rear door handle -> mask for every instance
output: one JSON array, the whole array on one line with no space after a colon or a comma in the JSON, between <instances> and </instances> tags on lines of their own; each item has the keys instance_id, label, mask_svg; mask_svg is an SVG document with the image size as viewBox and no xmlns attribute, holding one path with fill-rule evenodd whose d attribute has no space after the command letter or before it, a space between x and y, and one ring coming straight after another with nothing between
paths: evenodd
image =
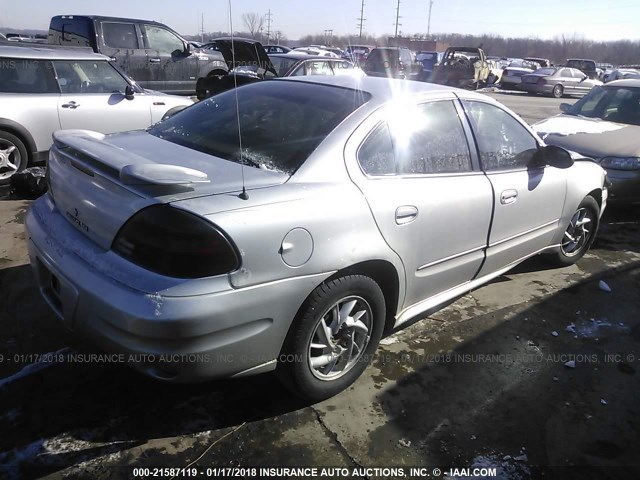
<instances>
[{"instance_id":1,"label":"rear door handle","mask_svg":"<svg viewBox=\"0 0 640 480\"><path fill-rule=\"evenodd\" d=\"M396 224L401 225L409 223L415 220L418 215L418 211L417 207L410 205L404 205L406 206L401 206L396 209L395 216L395 220Z\"/></svg>"},{"instance_id":2,"label":"rear door handle","mask_svg":"<svg viewBox=\"0 0 640 480\"><path fill-rule=\"evenodd\" d=\"M505 205L513 203L517 200L518 193L517 190L513 189L508 189L510 190L506 190L501 193L500 200L501 204Z\"/></svg>"},{"instance_id":3,"label":"rear door handle","mask_svg":"<svg viewBox=\"0 0 640 480\"><path fill-rule=\"evenodd\" d=\"M74 101L70 101L70 102L61 105L62 108L65 108L74 109L80 106L80 104L79 104Z\"/></svg>"},{"instance_id":4,"label":"rear door handle","mask_svg":"<svg viewBox=\"0 0 640 480\"><path fill-rule=\"evenodd\" d=\"M160 63L161 61L161 59L159 58L151 58L149 59L150 63Z\"/></svg>"}]
</instances>

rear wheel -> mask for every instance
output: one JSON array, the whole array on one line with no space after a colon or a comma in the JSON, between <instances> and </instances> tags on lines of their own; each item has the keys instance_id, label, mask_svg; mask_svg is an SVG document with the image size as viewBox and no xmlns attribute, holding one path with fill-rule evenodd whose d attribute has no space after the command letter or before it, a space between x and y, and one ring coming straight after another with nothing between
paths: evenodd
<instances>
[{"instance_id":1,"label":"rear wheel","mask_svg":"<svg viewBox=\"0 0 640 480\"><path fill-rule=\"evenodd\" d=\"M5 185L9 183L10 177L18 171L22 170L26 167L28 160L28 155L27 150L23 142L16 136L8 132L0 130L0 185Z\"/></svg>"},{"instance_id":2,"label":"rear wheel","mask_svg":"<svg viewBox=\"0 0 640 480\"><path fill-rule=\"evenodd\" d=\"M337 394L355 381L369 364L381 337L385 319L385 301L383 293L377 283L367 276L350 275L322 284L315 289L304 304L287 337L279 362L277 373L286 385L297 395L307 400L318 401Z\"/></svg>"},{"instance_id":3,"label":"rear wheel","mask_svg":"<svg viewBox=\"0 0 640 480\"><path fill-rule=\"evenodd\" d=\"M560 98L562 97L564 92L563 87L562 85L558 84L553 87L552 94L554 98Z\"/></svg>"},{"instance_id":4,"label":"rear wheel","mask_svg":"<svg viewBox=\"0 0 640 480\"><path fill-rule=\"evenodd\" d=\"M565 266L572 265L582 257L590 247L595 238L599 223L599 207L595 199L588 195L577 208L565 230L561 243L560 248L553 260L556 265Z\"/></svg>"}]
</instances>

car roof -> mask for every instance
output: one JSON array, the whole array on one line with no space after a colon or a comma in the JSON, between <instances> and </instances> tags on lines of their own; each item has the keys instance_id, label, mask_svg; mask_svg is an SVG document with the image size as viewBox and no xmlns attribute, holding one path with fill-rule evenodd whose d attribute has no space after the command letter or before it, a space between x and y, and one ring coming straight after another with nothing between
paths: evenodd
<instances>
[{"instance_id":1,"label":"car roof","mask_svg":"<svg viewBox=\"0 0 640 480\"><path fill-rule=\"evenodd\" d=\"M617 80L609 82L603 85L605 87L640 87L640 79L619 79L621 80Z\"/></svg>"},{"instance_id":2,"label":"car roof","mask_svg":"<svg viewBox=\"0 0 640 480\"><path fill-rule=\"evenodd\" d=\"M282 58L288 59L303 60L329 60L340 61L342 62L346 60L339 58L335 57L331 57L316 55L312 55L302 52L292 52L286 53L282 53L268 54L269 57Z\"/></svg>"},{"instance_id":3,"label":"car roof","mask_svg":"<svg viewBox=\"0 0 640 480\"><path fill-rule=\"evenodd\" d=\"M4 43L0 45L0 57L6 57L30 59L61 60L110 60L107 56L95 53L90 47L64 47L41 44L28 43L8 44Z\"/></svg>"},{"instance_id":4,"label":"car roof","mask_svg":"<svg viewBox=\"0 0 640 480\"><path fill-rule=\"evenodd\" d=\"M337 75L338 76L326 75L316 75L318 76L292 77L287 77L274 80L275 81L292 81L326 85L363 91L371 95L375 104L383 103L399 95L428 94L432 93L437 95L438 93L451 92L461 97L468 98L481 98L492 103L497 103L490 97L473 92L436 84L378 77L357 77Z\"/></svg>"}]
</instances>

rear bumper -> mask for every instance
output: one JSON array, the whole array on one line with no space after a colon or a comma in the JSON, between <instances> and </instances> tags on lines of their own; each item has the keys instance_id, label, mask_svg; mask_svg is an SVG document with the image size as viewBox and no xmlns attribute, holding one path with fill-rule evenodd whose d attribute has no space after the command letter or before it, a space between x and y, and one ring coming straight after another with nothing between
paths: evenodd
<instances>
[{"instance_id":1,"label":"rear bumper","mask_svg":"<svg viewBox=\"0 0 640 480\"><path fill-rule=\"evenodd\" d=\"M107 352L122 354L130 366L150 376L166 381L187 382L237 375L249 370L253 373L273 369L286 335L298 309L310 292L331 273L296 277L235 290L224 275L212 283L211 293L173 296L164 292L146 292L132 288L109 276L107 268L96 268L100 255L114 255L109 252L95 252L95 265L75 253L70 245L90 242L68 222L53 222L51 217L62 217L46 194L33 204L25 219L30 259L40 292L64 325ZM55 223L55 234L50 230Z\"/></svg>"}]
</instances>

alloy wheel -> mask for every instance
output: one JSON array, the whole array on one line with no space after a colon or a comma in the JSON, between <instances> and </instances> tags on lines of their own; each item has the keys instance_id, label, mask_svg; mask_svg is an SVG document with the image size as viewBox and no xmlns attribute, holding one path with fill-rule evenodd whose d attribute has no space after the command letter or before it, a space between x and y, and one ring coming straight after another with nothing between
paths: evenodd
<instances>
[{"instance_id":1,"label":"alloy wheel","mask_svg":"<svg viewBox=\"0 0 640 480\"><path fill-rule=\"evenodd\" d=\"M320 319L312 336L308 351L308 361L313 375L320 380L334 380L344 375L354 367L361 358L370 340L373 319L372 310L368 302L360 296L350 296L341 299L332 305Z\"/></svg>"},{"instance_id":2,"label":"alloy wheel","mask_svg":"<svg viewBox=\"0 0 640 480\"><path fill-rule=\"evenodd\" d=\"M586 208L579 208L574 214L564 234L561 247L564 254L569 257L579 254L584 247L589 241L591 237L591 228L593 224L590 210Z\"/></svg>"}]
</instances>

